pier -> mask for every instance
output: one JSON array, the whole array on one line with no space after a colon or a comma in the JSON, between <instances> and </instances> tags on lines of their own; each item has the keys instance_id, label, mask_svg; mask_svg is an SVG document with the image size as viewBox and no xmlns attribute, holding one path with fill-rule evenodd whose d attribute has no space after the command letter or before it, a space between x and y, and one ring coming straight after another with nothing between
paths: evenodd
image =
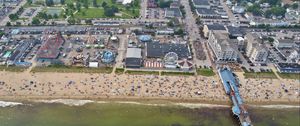
<instances>
[{"instance_id":1,"label":"pier","mask_svg":"<svg viewBox=\"0 0 300 126\"><path fill-rule=\"evenodd\" d=\"M239 121L241 126L253 126L248 112L239 93L239 92L238 88L239 84L238 80L229 68L223 68L218 70L218 73L220 77L226 93L230 98L232 102L233 106L232 107L232 111L234 115L234 116L238 117L238 121Z\"/></svg>"}]
</instances>

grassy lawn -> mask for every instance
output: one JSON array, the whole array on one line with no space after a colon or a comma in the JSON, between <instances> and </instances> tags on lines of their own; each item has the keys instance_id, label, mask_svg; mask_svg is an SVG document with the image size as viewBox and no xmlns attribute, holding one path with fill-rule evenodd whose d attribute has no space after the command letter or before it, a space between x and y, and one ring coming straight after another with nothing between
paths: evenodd
<instances>
[{"instance_id":1,"label":"grassy lawn","mask_svg":"<svg viewBox=\"0 0 300 126\"><path fill-rule=\"evenodd\" d=\"M162 74L160 75L165 75L170 76L168 75L173 76L182 76L180 75L187 76L191 76L196 75L194 73L186 72L168 72L164 71L160 73Z\"/></svg>"},{"instance_id":2,"label":"grassy lawn","mask_svg":"<svg viewBox=\"0 0 300 126\"><path fill-rule=\"evenodd\" d=\"M245 78L266 78L273 79L277 79L277 78L274 72L245 72L244 74Z\"/></svg>"},{"instance_id":3,"label":"grassy lawn","mask_svg":"<svg viewBox=\"0 0 300 126\"><path fill-rule=\"evenodd\" d=\"M207 76L214 76L215 74L212 69L203 68L199 68L196 70L198 75Z\"/></svg>"},{"instance_id":4,"label":"grassy lawn","mask_svg":"<svg viewBox=\"0 0 300 126\"><path fill-rule=\"evenodd\" d=\"M54 65L56 66L40 67L36 67L31 70L31 72L52 72L69 73L111 73L113 69L110 67L93 68L81 67L62 66L60 66Z\"/></svg>"},{"instance_id":5,"label":"grassy lawn","mask_svg":"<svg viewBox=\"0 0 300 126\"><path fill-rule=\"evenodd\" d=\"M21 67L11 66L7 66L9 67L2 65L0 65L0 71L4 71L5 69L5 71L14 72L22 72L26 70L28 68Z\"/></svg>"},{"instance_id":6,"label":"grassy lawn","mask_svg":"<svg viewBox=\"0 0 300 126\"><path fill-rule=\"evenodd\" d=\"M138 71L132 70L128 70L124 73L130 74L143 75L148 74L155 75L159 75L159 72L157 71Z\"/></svg>"},{"instance_id":7,"label":"grassy lawn","mask_svg":"<svg viewBox=\"0 0 300 126\"><path fill-rule=\"evenodd\" d=\"M284 79L296 79L300 80L300 74L294 73L281 73L277 72L280 77Z\"/></svg>"},{"instance_id":8,"label":"grassy lawn","mask_svg":"<svg viewBox=\"0 0 300 126\"><path fill-rule=\"evenodd\" d=\"M124 68L116 68L115 73L116 74L123 74L124 72Z\"/></svg>"},{"instance_id":9,"label":"grassy lawn","mask_svg":"<svg viewBox=\"0 0 300 126\"><path fill-rule=\"evenodd\" d=\"M88 9L83 9L79 12L74 15L76 19L77 18L83 19L86 18L101 18L105 17L104 13L104 9L102 8L90 8Z\"/></svg>"},{"instance_id":10,"label":"grassy lawn","mask_svg":"<svg viewBox=\"0 0 300 126\"><path fill-rule=\"evenodd\" d=\"M127 7L121 4L117 4L112 3L112 0L97 0L98 8L95 8L93 5L93 0L88 0L89 6L89 8L86 8L82 7L80 11L73 16L76 18L82 19L91 18L109 18L106 16L104 14L104 8L102 7L102 3L105 2L107 3L107 6L114 6L119 8L119 13L120 13L123 15L121 16L108 17L110 18L130 18L137 17L139 16L139 12L140 6L128 7ZM75 0L66 0L66 4L70 3L74 3L77 1Z\"/></svg>"}]
</instances>

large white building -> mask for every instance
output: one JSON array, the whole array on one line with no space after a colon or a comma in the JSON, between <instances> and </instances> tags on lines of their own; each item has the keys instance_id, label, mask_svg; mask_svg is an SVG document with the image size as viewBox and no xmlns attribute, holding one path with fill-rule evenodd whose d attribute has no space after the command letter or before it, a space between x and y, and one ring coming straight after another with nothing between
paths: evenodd
<instances>
[{"instance_id":1,"label":"large white building","mask_svg":"<svg viewBox=\"0 0 300 126\"><path fill-rule=\"evenodd\" d=\"M258 35L253 33L248 33L247 35L246 33L245 39L247 43L246 50L246 56L248 56L249 60L254 63L262 63L266 62L268 55L268 50L263 43L262 39L260 39Z\"/></svg>"},{"instance_id":2,"label":"large white building","mask_svg":"<svg viewBox=\"0 0 300 126\"><path fill-rule=\"evenodd\" d=\"M217 31L211 31L209 34L209 38L208 40L209 44L213 51L215 56L216 62L233 62L237 61L238 57L238 53L236 49L233 48L235 47L230 44L232 43L231 40L230 41L229 37L228 33L221 32Z\"/></svg>"}]
</instances>

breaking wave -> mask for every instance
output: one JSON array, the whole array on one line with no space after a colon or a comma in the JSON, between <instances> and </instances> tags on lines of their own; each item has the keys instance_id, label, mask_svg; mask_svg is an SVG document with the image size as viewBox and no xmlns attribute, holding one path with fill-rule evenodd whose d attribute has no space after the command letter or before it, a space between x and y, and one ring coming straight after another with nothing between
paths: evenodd
<instances>
[{"instance_id":1,"label":"breaking wave","mask_svg":"<svg viewBox=\"0 0 300 126\"><path fill-rule=\"evenodd\" d=\"M88 103L92 103L95 101L89 100L83 100L67 99L55 99L53 100L35 100L35 102L50 103L59 103L71 106L82 106Z\"/></svg>"},{"instance_id":2,"label":"breaking wave","mask_svg":"<svg viewBox=\"0 0 300 126\"><path fill-rule=\"evenodd\" d=\"M296 105L252 105L250 106L265 108L280 109L284 109L287 108L285 109L296 108L300 108L300 106Z\"/></svg>"},{"instance_id":3,"label":"breaking wave","mask_svg":"<svg viewBox=\"0 0 300 126\"><path fill-rule=\"evenodd\" d=\"M197 103L174 103L174 105L180 106L193 109L196 108L226 108L231 106L225 105L211 104Z\"/></svg>"},{"instance_id":4,"label":"breaking wave","mask_svg":"<svg viewBox=\"0 0 300 126\"><path fill-rule=\"evenodd\" d=\"M13 102L0 101L0 107L11 107L21 105L23 105L23 103Z\"/></svg>"}]
</instances>

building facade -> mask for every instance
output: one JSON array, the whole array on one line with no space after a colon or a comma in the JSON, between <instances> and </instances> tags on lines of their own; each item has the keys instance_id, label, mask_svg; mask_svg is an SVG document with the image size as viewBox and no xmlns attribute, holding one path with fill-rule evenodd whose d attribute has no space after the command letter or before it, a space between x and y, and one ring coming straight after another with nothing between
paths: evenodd
<instances>
[{"instance_id":1,"label":"building facade","mask_svg":"<svg viewBox=\"0 0 300 126\"><path fill-rule=\"evenodd\" d=\"M268 55L268 51L264 44L263 45L263 41L259 38L257 34L252 33L248 33L247 35L246 33L245 39L247 43L246 46L246 56L248 57L251 62L256 63L262 63L266 62Z\"/></svg>"}]
</instances>

